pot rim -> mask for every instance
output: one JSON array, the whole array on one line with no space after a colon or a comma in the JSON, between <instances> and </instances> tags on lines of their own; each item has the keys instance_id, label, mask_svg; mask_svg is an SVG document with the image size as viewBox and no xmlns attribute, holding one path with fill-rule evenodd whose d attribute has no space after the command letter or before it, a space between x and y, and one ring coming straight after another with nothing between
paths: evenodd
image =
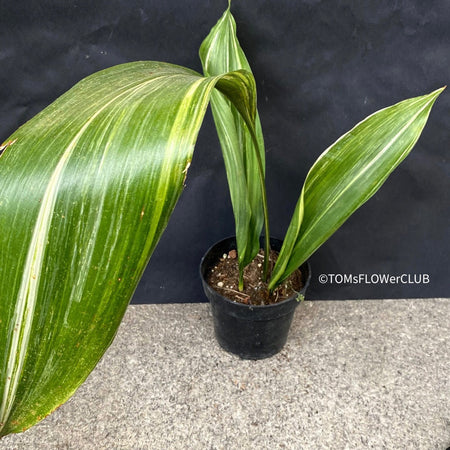
<instances>
[{"instance_id":1,"label":"pot rim","mask_svg":"<svg viewBox=\"0 0 450 450\"><path fill-rule=\"evenodd\" d=\"M232 239L236 239L236 235L231 235L216 242L209 247L201 259L199 267L199 273L204 286L206 288L213 290L215 294L222 298L225 301L233 305L251 310L256 309L267 309L279 307L292 301L297 301L299 304L301 300L297 300L299 295L304 295L311 281L311 268L309 259L302 263L299 268L306 267L307 273L306 280L303 285L302 289L290 297L287 298L280 302L266 305L250 305L234 301L224 296L217 291L207 282L205 277L203 274L203 268L205 260L213 248L224 242ZM276 237L271 237L270 240L278 241L282 244L282 240ZM265 237L261 234L260 241ZM209 265L205 270L209 268Z\"/></svg>"}]
</instances>

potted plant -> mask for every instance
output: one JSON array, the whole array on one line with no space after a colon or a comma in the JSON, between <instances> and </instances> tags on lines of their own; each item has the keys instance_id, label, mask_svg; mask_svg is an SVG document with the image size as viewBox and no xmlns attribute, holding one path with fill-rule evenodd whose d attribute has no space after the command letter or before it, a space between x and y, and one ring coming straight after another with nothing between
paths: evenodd
<instances>
[{"instance_id":1,"label":"potted plant","mask_svg":"<svg viewBox=\"0 0 450 450\"><path fill-rule=\"evenodd\" d=\"M297 301L303 297L311 275L308 259L354 211L372 196L398 164L404 159L417 141L433 103L442 89L425 96L407 100L377 112L362 121L323 152L308 173L284 241L270 240L269 219L264 182L264 163L263 138L260 123L256 114L255 129L246 126L235 107L219 93L212 93L211 104L225 162L236 225L236 237L219 242L209 249L202 261L200 271L204 289L212 307L216 337L223 348L244 358L258 359L273 355L283 347ZM217 75L228 71L244 69L251 70L237 39L235 22L228 8L202 44L200 54L205 75ZM260 247L259 238L263 224L265 236L262 253L258 254ZM246 269L248 280L243 282ZM274 246L279 255L272 252Z\"/></svg>"},{"instance_id":2,"label":"potted plant","mask_svg":"<svg viewBox=\"0 0 450 450\"><path fill-rule=\"evenodd\" d=\"M256 109L255 83L244 55L236 40L234 23L229 8L200 48L205 76L185 68L165 63L146 61L119 65L94 74L83 80L15 132L0 147L0 290L2 297L0 304L0 436L24 430L41 420L71 396L95 366L113 339L129 301L183 189L198 132L210 98L224 156L236 223L236 240L238 268L238 293L244 288L244 269L260 250L259 237L264 223L266 256L271 244L264 184L264 155L262 134ZM269 291L273 291L324 242L353 211L371 196L414 145L441 90L405 101L372 115L328 148L310 170L277 260L267 281ZM269 276L270 262L267 257L261 264L264 278Z\"/></svg>"}]
</instances>

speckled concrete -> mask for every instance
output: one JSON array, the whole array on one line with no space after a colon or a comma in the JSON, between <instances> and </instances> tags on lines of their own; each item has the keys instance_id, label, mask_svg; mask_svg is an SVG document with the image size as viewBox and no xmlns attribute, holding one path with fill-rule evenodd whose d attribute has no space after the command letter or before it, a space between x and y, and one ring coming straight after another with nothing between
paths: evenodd
<instances>
[{"instance_id":1,"label":"speckled concrete","mask_svg":"<svg viewBox=\"0 0 450 450\"><path fill-rule=\"evenodd\" d=\"M243 361L222 351L214 341L211 317L207 304L147 305L130 306L116 339L98 366L72 399L41 423L22 434L8 436L0 442L1 449L165 449L334 449L446 449L450 445L450 300L445 299L417 300L348 301L304 302L297 310L287 345L281 353L270 359L258 361Z\"/></svg>"}]
</instances>

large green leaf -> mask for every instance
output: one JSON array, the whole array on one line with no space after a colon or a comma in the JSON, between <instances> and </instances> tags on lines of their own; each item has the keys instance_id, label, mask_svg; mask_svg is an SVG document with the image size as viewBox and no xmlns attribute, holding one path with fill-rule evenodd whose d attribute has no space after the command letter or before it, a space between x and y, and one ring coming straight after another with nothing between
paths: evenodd
<instances>
[{"instance_id":1,"label":"large green leaf","mask_svg":"<svg viewBox=\"0 0 450 450\"><path fill-rule=\"evenodd\" d=\"M271 290L298 267L341 226L346 219L375 193L395 168L409 153L418 139L426 122L433 104L443 89L439 89L427 95L406 100L377 112L365 119L340 138L321 155L309 171L281 250L280 255L273 272L269 287Z\"/></svg>"},{"instance_id":2,"label":"large green leaf","mask_svg":"<svg viewBox=\"0 0 450 450\"><path fill-rule=\"evenodd\" d=\"M24 430L40 420L70 397L94 367L111 342L142 273L182 190L197 136L212 91L215 86L231 97L245 114L250 126L256 107L254 79L251 74L243 71L207 78L187 69L163 63L137 62L114 67L88 77L15 132L0 148L0 436Z\"/></svg>"},{"instance_id":3,"label":"large green leaf","mask_svg":"<svg viewBox=\"0 0 450 450\"><path fill-rule=\"evenodd\" d=\"M264 145L259 116L256 114L256 139L258 143L256 152L251 134L247 128L244 120L228 99L218 92L213 92L211 100L212 111L221 146L224 159L235 220L240 273L242 277L244 267L254 258L260 247L259 240L263 223L263 194L260 184L264 182ZM236 25L229 7L200 46L200 55L205 75L210 76L218 75L231 71L242 69L251 70L248 62L236 36Z\"/></svg>"}]
</instances>

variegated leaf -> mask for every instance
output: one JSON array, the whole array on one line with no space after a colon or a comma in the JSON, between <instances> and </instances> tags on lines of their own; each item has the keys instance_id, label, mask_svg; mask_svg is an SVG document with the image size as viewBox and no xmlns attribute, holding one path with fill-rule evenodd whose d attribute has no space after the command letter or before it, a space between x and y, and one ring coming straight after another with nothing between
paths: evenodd
<instances>
[{"instance_id":1,"label":"variegated leaf","mask_svg":"<svg viewBox=\"0 0 450 450\"><path fill-rule=\"evenodd\" d=\"M182 191L198 132L213 89L218 87L245 112L250 127L255 111L255 89L252 75L243 71L216 77L203 77L193 71L169 64L150 62L137 62L114 67L88 77L15 132L0 148L0 436L24 430L40 420L69 398L88 375L111 342L126 308L154 248Z\"/></svg>"},{"instance_id":2,"label":"variegated leaf","mask_svg":"<svg viewBox=\"0 0 450 450\"><path fill-rule=\"evenodd\" d=\"M442 88L427 95L406 100L372 114L340 138L321 155L308 173L302 192L286 235L280 255L273 272L269 287L272 289L298 267L338 229L347 218L376 192L395 168L409 153L418 139L425 125L432 107Z\"/></svg>"},{"instance_id":3,"label":"variegated leaf","mask_svg":"<svg viewBox=\"0 0 450 450\"><path fill-rule=\"evenodd\" d=\"M237 110L228 99L218 92L212 92L211 105L224 159L235 220L240 273L242 278L244 267L254 258L260 247L259 240L263 223L263 193L261 187L261 172L264 184L264 144L259 117L256 114L256 138L258 145L255 149L251 134L248 130L243 119ZM231 71L242 69L251 70L248 62L236 36L236 25L229 7L200 46L200 55L205 75L210 76L218 75ZM258 155L261 163L261 169L259 166Z\"/></svg>"}]
</instances>

